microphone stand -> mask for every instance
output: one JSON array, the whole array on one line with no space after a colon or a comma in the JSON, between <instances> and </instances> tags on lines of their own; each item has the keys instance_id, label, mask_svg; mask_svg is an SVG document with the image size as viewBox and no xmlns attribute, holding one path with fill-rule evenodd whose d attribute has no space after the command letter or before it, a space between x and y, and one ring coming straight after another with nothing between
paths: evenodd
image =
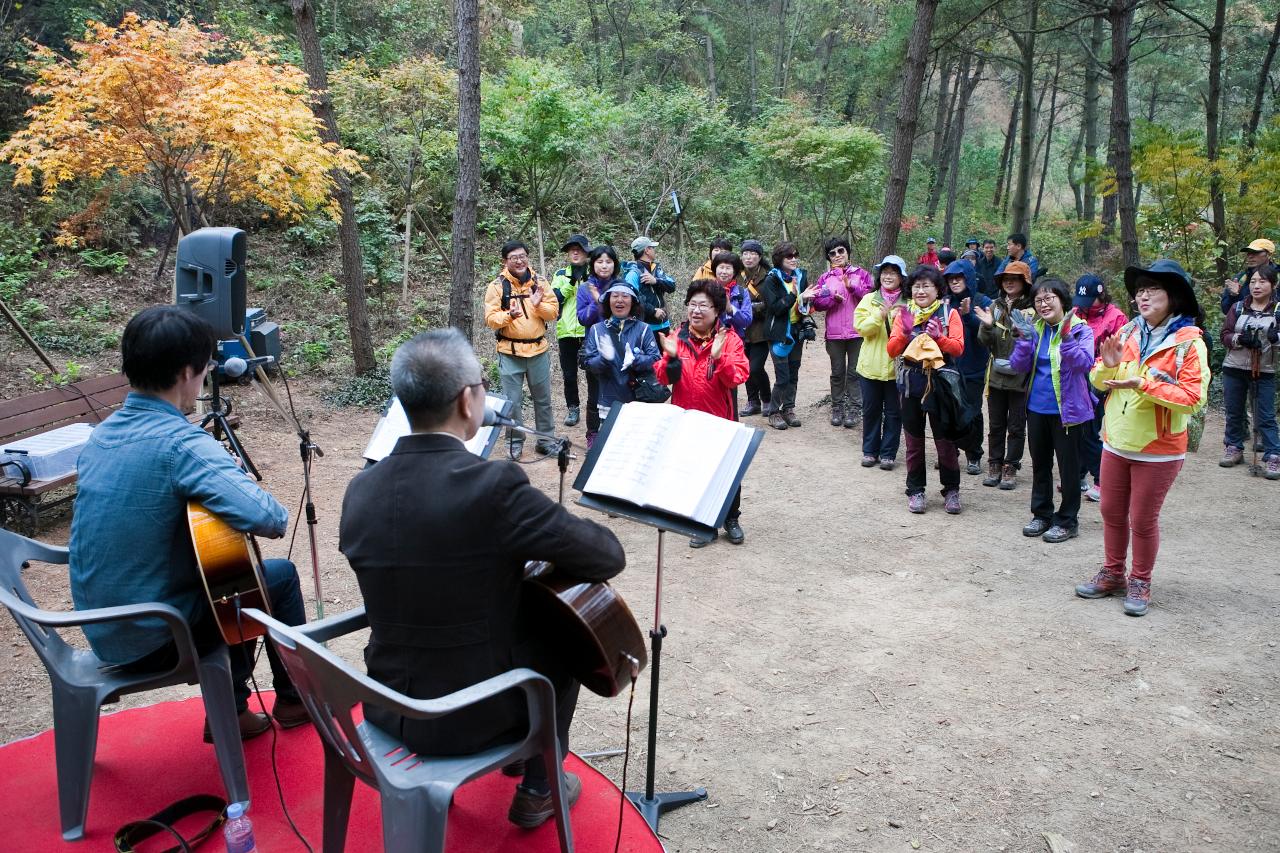
<instances>
[{"instance_id":1,"label":"microphone stand","mask_svg":"<svg viewBox=\"0 0 1280 853\"><path fill-rule=\"evenodd\" d=\"M542 432L517 423L509 418L498 415L493 418L492 423L483 424L497 428L502 427L555 444L557 463L559 473L558 502L563 505L564 501L566 476L571 455L572 444L569 438L551 433Z\"/></svg>"},{"instance_id":2,"label":"microphone stand","mask_svg":"<svg viewBox=\"0 0 1280 853\"><path fill-rule=\"evenodd\" d=\"M313 459L324 455L320 447L312 441L310 434L281 402L261 363L255 364L255 377L258 381L259 386L277 411L294 430L299 440L299 450L303 467L303 491L304 509L307 525L313 577L317 619L324 619L324 604L320 572L316 526L318 519L312 496L310 470ZM252 347L242 334L239 338L251 358L255 357Z\"/></svg>"}]
</instances>

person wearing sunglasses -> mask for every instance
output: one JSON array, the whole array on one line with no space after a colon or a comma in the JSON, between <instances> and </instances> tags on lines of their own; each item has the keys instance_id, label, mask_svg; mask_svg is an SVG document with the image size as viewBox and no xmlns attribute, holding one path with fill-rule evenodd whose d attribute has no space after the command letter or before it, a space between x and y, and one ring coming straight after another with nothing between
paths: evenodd
<instances>
[{"instance_id":1,"label":"person wearing sunglasses","mask_svg":"<svg viewBox=\"0 0 1280 853\"><path fill-rule=\"evenodd\" d=\"M1081 437L1093 419L1095 399L1089 384L1089 373L1094 364L1094 334L1088 323L1072 312L1072 288L1059 278L1044 277L1033 287L1033 306L1036 318L1029 334L1015 325L1016 342L1009 360L1014 371L1030 373L1027 394L1027 436L1032 465L1031 519L1022 529L1024 537L1040 537L1048 543L1062 543L1078 535L1080 447ZM1054 508L1054 459L1062 489L1058 509Z\"/></svg>"},{"instance_id":2,"label":"person wearing sunglasses","mask_svg":"<svg viewBox=\"0 0 1280 853\"><path fill-rule=\"evenodd\" d=\"M829 269L818 278L813 304L814 310L825 312L825 347L831 363L830 389L832 408L830 422L832 426L853 428L861 418L862 402L857 370L862 339L854 323L854 315L858 304L874 287L870 274L852 262L849 241L843 237L833 237L824 244Z\"/></svg>"}]
</instances>

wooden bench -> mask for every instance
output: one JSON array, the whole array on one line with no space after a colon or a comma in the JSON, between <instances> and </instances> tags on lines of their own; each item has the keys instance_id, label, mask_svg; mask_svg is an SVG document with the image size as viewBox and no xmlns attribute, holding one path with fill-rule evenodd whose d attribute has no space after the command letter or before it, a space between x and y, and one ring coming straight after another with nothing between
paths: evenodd
<instances>
[{"instance_id":1,"label":"wooden bench","mask_svg":"<svg viewBox=\"0 0 1280 853\"><path fill-rule=\"evenodd\" d=\"M6 443L76 423L99 423L121 405L129 390L128 379L120 373L86 380L50 390L0 402L0 450ZM47 480L33 480L24 486L7 466L0 477L0 525L33 534L38 530L41 512L50 510L71 500L75 494L68 492L52 500L43 499L48 494L71 486L78 479L75 471Z\"/></svg>"}]
</instances>

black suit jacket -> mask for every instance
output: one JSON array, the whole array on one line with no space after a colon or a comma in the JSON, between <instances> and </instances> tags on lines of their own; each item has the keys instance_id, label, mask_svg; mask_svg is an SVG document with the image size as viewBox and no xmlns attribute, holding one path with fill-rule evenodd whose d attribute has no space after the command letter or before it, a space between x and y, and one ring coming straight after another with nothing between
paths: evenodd
<instances>
[{"instance_id":1,"label":"black suit jacket","mask_svg":"<svg viewBox=\"0 0 1280 853\"><path fill-rule=\"evenodd\" d=\"M617 538L604 526L576 517L532 486L517 463L483 461L467 451L459 440L443 434L415 434L401 438L391 454L353 479L345 493L340 528L340 548L357 575L372 630L365 656L369 676L413 698L437 698L522 665L544 671L531 630L518 620L524 565L529 559L554 562L557 571L601 581L620 573L626 560ZM514 691L470 710L435 721L406 720L377 708L365 708L366 719L424 753L466 754L502 741L525 721L523 694Z\"/></svg>"}]
</instances>

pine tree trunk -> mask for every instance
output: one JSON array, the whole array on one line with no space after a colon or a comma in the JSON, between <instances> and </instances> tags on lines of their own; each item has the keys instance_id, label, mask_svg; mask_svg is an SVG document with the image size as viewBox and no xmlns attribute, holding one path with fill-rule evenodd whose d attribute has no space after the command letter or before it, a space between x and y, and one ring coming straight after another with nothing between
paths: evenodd
<instances>
[{"instance_id":1,"label":"pine tree trunk","mask_svg":"<svg viewBox=\"0 0 1280 853\"><path fill-rule=\"evenodd\" d=\"M1129 103L1129 37L1137 0L1112 0L1107 12L1111 31L1111 55L1109 68L1112 81L1111 126L1111 160L1116 176L1116 208L1119 221L1123 263L1126 267L1139 264L1139 247L1136 226L1131 144L1131 121Z\"/></svg>"},{"instance_id":2,"label":"pine tree trunk","mask_svg":"<svg viewBox=\"0 0 1280 853\"><path fill-rule=\"evenodd\" d=\"M1082 180L1077 176L1076 171L1079 165L1085 133L1083 122L1079 129L1069 160L1067 170L1067 179L1073 194L1075 215L1077 222L1083 221L1083 193Z\"/></svg>"},{"instance_id":3,"label":"pine tree trunk","mask_svg":"<svg viewBox=\"0 0 1280 853\"><path fill-rule=\"evenodd\" d=\"M951 244L955 210L959 165L966 125L967 109L972 96L981 79L986 59L980 58L972 76L966 76L964 87L961 91L958 108L949 133L950 141L948 148L948 155L945 162L947 186L946 206L943 233L943 241L946 246Z\"/></svg>"},{"instance_id":4,"label":"pine tree trunk","mask_svg":"<svg viewBox=\"0 0 1280 853\"><path fill-rule=\"evenodd\" d=\"M934 220L945 188L950 167L953 142L957 117L964 109L964 100L968 93L970 57L966 55L957 69L948 108L942 136L942 143L937 160L931 166L934 172L930 190L926 205L926 219Z\"/></svg>"},{"instance_id":5,"label":"pine tree trunk","mask_svg":"<svg viewBox=\"0 0 1280 853\"><path fill-rule=\"evenodd\" d=\"M711 35L708 31L704 36L707 82L709 104L714 108L718 100L716 69L714 46Z\"/></svg>"},{"instance_id":6,"label":"pine tree trunk","mask_svg":"<svg viewBox=\"0 0 1280 853\"><path fill-rule=\"evenodd\" d=\"M1008 124L1006 129L1004 144L1002 148L997 171L995 191L991 205L993 210L1000 208L1005 184L1005 176L1011 165L1012 149L1013 141L1017 131L1021 97L1022 77L1019 75Z\"/></svg>"},{"instance_id":7,"label":"pine tree trunk","mask_svg":"<svg viewBox=\"0 0 1280 853\"><path fill-rule=\"evenodd\" d=\"M1061 54L1059 54L1052 83L1052 91L1049 116L1049 122L1045 132L1044 141L1044 157L1039 179L1038 189L1033 216L1033 221L1038 221L1040 214L1047 174L1049 167L1053 132L1057 116L1058 84L1061 67Z\"/></svg>"},{"instance_id":8,"label":"pine tree trunk","mask_svg":"<svg viewBox=\"0 0 1280 853\"><path fill-rule=\"evenodd\" d=\"M367 306L362 253L349 178L345 172L335 169L330 176L334 184L334 194L342 211L338 229L349 332L355 373L360 376L371 371L376 367ZM313 111L321 123L319 134L324 143L340 144L336 120L330 96L326 70L316 27L314 9L310 0L289 0L312 98Z\"/></svg>"},{"instance_id":9,"label":"pine tree trunk","mask_svg":"<svg viewBox=\"0 0 1280 853\"><path fill-rule=\"evenodd\" d=\"M480 74L478 0L454 0L455 34L458 62L458 123L457 146L458 171L455 190L450 257L449 325L460 329L469 340L473 340L475 276L475 237L480 179L479 122L480 114Z\"/></svg>"},{"instance_id":10,"label":"pine tree trunk","mask_svg":"<svg viewBox=\"0 0 1280 853\"><path fill-rule=\"evenodd\" d=\"M1036 41L1035 32L1038 20L1038 0L1029 0L1028 32L1018 40L1020 51L1020 72L1023 78L1021 125L1019 139L1019 160L1011 211L1012 231L1027 234L1030 229L1030 183L1034 159L1033 148L1035 124L1032 85L1035 66L1034 62Z\"/></svg>"},{"instance_id":11,"label":"pine tree trunk","mask_svg":"<svg viewBox=\"0 0 1280 853\"><path fill-rule=\"evenodd\" d=\"M907 56L889 165L889 175L881 218L878 228L874 254L878 259L892 253L896 245L910 172L912 150L918 121L919 101L932 28L938 0L916 0L915 18L908 43Z\"/></svg>"},{"instance_id":12,"label":"pine tree trunk","mask_svg":"<svg viewBox=\"0 0 1280 853\"><path fill-rule=\"evenodd\" d=\"M1222 179L1218 164L1219 157L1220 113L1222 96L1223 56L1223 41L1225 25L1226 0L1215 0L1215 15L1213 24L1209 31L1209 75L1206 105L1206 153L1210 171L1210 200L1214 233L1220 244L1225 238L1226 220ZM1227 260L1220 251L1216 259L1217 279L1222 280L1229 274Z\"/></svg>"},{"instance_id":13,"label":"pine tree trunk","mask_svg":"<svg viewBox=\"0 0 1280 853\"><path fill-rule=\"evenodd\" d=\"M1083 116L1085 173L1083 179L1083 199L1081 220L1086 223L1093 223L1097 214L1096 180L1098 160L1098 103L1100 99L1100 72L1096 62L1091 58L1086 61L1084 108ZM1093 57L1101 57L1105 38L1103 18L1099 15L1091 21L1090 47ZM1086 265L1092 263L1096 255L1098 241L1096 237L1086 237L1083 246L1083 259Z\"/></svg>"}]
</instances>

